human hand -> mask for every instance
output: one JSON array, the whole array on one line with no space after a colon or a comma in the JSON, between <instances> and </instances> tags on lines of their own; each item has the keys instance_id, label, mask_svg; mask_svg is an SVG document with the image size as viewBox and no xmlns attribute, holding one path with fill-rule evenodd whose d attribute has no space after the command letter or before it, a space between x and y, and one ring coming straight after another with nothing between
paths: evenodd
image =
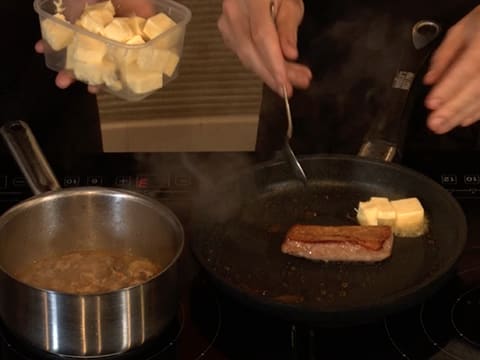
<instances>
[{"instance_id":1,"label":"human hand","mask_svg":"<svg viewBox=\"0 0 480 360\"><path fill-rule=\"evenodd\" d=\"M66 89L76 81L73 75L70 71L64 70L60 70L57 74L55 81L56 86L61 89ZM42 55L45 51L45 44L43 40L39 40L35 45L35 50ZM97 94L100 90L99 86L88 85L88 91L93 94Z\"/></svg>"},{"instance_id":2,"label":"human hand","mask_svg":"<svg viewBox=\"0 0 480 360\"><path fill-rule=\"evenodd\" d=\"M134 15L142 17L147 18L155 14L155 8L152 0L112 0L112 1L116 8L116 12L118 16L130 16Z\"/></svg>"},{"instance_id":3,"label":"human hand","mask_svg":"<svg viewBox=\"0 0 480 360\"><path fill-rule=\"evenodd\" d=\"M245 67L255 73L272 89L283 97L283 86L286 87L288 95L292 95L293 87L305 88L309 86L312 76L310 69L306 66L294 62L298 58L297 39L298 28L303 17L304 8L302 0L223 0L223 11L218 21L218 27L225 43L239 58ZM271 12L272 2L276 12L273 19Z\"/></svg>"},{"instance_id":4,"label":"human hand","mask_svg":"<svg viewBox=\"0 0 480 360\"><path fill-rule=\"evenodd\" d=\"M450 29L442 43L432 56L430 67L424 78L424 84L433 86L425 100L425 106L432 111L427 118L427 126L436 133L443 134L458 126L466 127L480 119L480 6L474 9Z\"/></svg>"},{"instance_id":5,"label":"human hand","mask_svg":"<svg viewBox=\"0 0 480 360\"><path fill-rule=\"evenodd\" d=\"M112 2L115 6L117 15L122 16L128 16L135 15L147 18L155 14L155 9L151 0L112 0ZM81 1L77 0L63 0L64 13L67 19L77 19L81 14L86 4L91 4L105 0L85 0ZM55 80L56 86L64 90L76 81L70 71L63 70L58 72ZM46 51L46 46L42 39L35 44L35 51L42 54ZM93 94L99 93L101 87L99 86L88 85L88 91Z\"/></svg>"}]
</instances>

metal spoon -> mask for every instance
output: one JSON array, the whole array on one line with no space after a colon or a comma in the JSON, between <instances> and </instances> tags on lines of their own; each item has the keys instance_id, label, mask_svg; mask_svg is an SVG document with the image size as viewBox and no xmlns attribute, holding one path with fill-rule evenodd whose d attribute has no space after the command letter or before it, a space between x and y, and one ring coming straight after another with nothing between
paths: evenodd
<instances>
[{"instance_id":1,"label":"metal spoon","mask_svg":"<svg viewBox=\"0 0 480 360\"><path fill-rule=\"evenodd\" d=\"M293 128L292 124L292 120L289 102L288 100L287 91L285 86L283 86L283 93L286 111L287 115L288 125L285 140L285 145L283 149L286 158L288 163L296 178L301 181L305 186L307 182L307 179L304 171L292 150L289 143L292 136Z\"/></svg>"},{"instance_id":2,"label":"metal spoon","mask_svg":"<svg viewBox=\"0 0 480 360\"><path fill-rule=\"evenodd\" d=\"M285 105L288 123L287 131L285 139L285 144L283 148L284 154L288 163L296 178L306 185L307 179L304 171L297 159L290 146L289 142L292 136L293 128L292 124L292 120L289 102L287 92L285 85L283 85L283 94ZM275 2L272 0L270 3L270 13L274 22L276 17L276 11Z\"/></svg>"}]
</instances>

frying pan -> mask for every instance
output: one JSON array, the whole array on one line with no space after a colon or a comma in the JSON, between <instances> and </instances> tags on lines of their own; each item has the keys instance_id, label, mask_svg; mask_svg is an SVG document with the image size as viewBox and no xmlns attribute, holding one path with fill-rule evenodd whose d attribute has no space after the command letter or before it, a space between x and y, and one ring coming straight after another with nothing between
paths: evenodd
<instances>
[{"instance_id":1,"label":"frying pan","mask_svg":"<svg viewBox=\"0 0 480 360\"><path fill-rule=\"evenodd\" d=\"M467 229L464 213L451 194L431 179L417 172L392 162L406 125L406 98L408 91L399 91L393 98L393 111L372 128L357 156L341 155L315 155L299 158L309 182L306 187L294 179L286 163L279 161L265 162L227 178L220 184L207 190L205 196L199 198L195 205L193 221L195 237L192 242L193 252L201 265L221 289L241 302L262 311L293 322L306 322L324 326L352 325L376 320L389 314L421 302L439 288L452 272L465 246ZM383 196L393 199L417 196L424 207L429 229L424 236L413 238L395 238L391 257L383 262L371 264L363 263L317 262L284 254L279 250L289 227L298 223L330 225L356 224L356 209L359 201L366 201L372 196Z\"/></svg>"},{"instance_id":2,"label":"frying pan","mask_svg":"<svg viewBox=\"0 0 480 360\"><path fill-rule=\"evenodd\" d=\"M420 302L435 291L449 275L462 252L466 241L466 221L462 210L450 193L429 178L399 165L351 156L319 155L301 158L301 163L309 177L309 184L305 187L292 179L288 166L281 161L263 164L225 183L214 198L198 203L193 251L200 263L220 286L241 301L292 321L305 321L331 325L369 321L405 307ZM297 258L281 253L280 246L290 225L298 223L333 225L355 224L355 210L360 200L366 200L371 196L385 196L391 199L417 196L424 207L429 224L429 230L426 235L416 238L396 238L391 257L383 262L375 264L351 263L326 263Z\"/></svg>"}]
</instances>

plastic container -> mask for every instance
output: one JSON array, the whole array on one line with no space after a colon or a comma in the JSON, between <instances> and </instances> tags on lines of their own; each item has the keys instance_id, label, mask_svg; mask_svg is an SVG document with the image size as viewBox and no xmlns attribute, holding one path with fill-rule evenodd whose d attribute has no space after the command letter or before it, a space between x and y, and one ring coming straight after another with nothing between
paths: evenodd
<instances>
[{"instance_id":1,"label":"plastic container","mask_svg":"<svg viewBox=\"0 0 480 360\"><path fill-rule=\"evenodd\" d=\"M95 85L116 96L131 101L137 101L145 98L159 89L163 88L178 75L183 48L186 27L191 18L191 11L186 7L171 0L141 0L129 1L122 7L122 0L118 0L114 3L103 1L85 5L87 1L83 0L67 2L76 8L64 7L60 9L56 0L34 0L34 8L39 16L43 40L46 44L45 55L46 66L56 72L63 70L70 72L74 78L90 85ZM136 2L149 5L148 16L136 17L130 12L123 15L122 10Z\"/></svg>"}]
</instances>

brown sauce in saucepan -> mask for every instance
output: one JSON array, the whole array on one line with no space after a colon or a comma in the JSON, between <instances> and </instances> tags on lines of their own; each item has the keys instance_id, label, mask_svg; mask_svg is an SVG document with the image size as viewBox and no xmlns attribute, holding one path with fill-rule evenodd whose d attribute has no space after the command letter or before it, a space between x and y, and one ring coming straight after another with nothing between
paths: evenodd
<instances>
[{"instance_id":1,"label":"brown sauce in saucepan","mask_svg":"<svg viewBox=\"0 0 480 360\"><path fill-rule=\"evenodd\" d=\"M38 288L74 294L92 294L113 291L143 283L157 274L162 270L161 266L146 258L122 252L91 250L82 250L70 252L60 256L52 256L38 260L22 269L15 274L16 278L22 282Z\"/></svg>"}]
</instances>

